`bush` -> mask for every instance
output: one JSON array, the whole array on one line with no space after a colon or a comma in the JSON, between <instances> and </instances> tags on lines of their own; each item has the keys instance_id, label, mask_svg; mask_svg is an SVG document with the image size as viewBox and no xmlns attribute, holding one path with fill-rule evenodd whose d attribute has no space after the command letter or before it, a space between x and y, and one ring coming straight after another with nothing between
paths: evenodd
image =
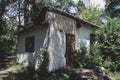
<instances>
[{"instance_id":1,"label":"bush","mask_svg":"<svg viewBox=\"0 0 120 80\"><path fill-rule=\"evenodd\" d=\"M94 46L93 44L90 48L90 52L88 52L89 50L87 52L87 47L86 49L85 45L80 46L80 49L79 50L75 52L75 67L79 67L88 68L93 68L97 66L101 66L102 65L102 61L103 61L102 57L100 53L100 50L98 49L99 47L96 43Z\"/></svg>"},{"instance_id":2,"label":"bush","mask_svg":"<svg viewBox=\"0 0 120 80\"><path fill-rule=\"evenodd\" d=\"M111 72L112 71L120 70L119 65L120 67L120 25L119 27L120 23L120 20L116 20L118 21L112 19L108 19L107 23L102 26L103 27L99 29L96 33L97 36L96 37L98 43L100 47L99 48L101 52L103 59L103 65L110 68Z\"/></svg>"},{"instance_id":3,"label":"bush","mask_svg":"<svg viewBox=\"0 0 120 80\"><path fill-rule=\"evenodd\" d=\"M49 80L69 80L70 75L62 71L58 71L60 70L56 71L51 73L49 73L49 78L48 76Z\"/></svg>"},{"instance_id":4,"label":"bush","mask_svg":"<svg viewBox=\"0 0 120 80\"><path fill-rule=\"evenodd\" d=\"M37 53L36 55L37 59L37 64L38 70L42 71L43 69L43 71L47 71L48 64L49 60L49 55L46 48L41 48Z\"/></svg>"}]
</instances>

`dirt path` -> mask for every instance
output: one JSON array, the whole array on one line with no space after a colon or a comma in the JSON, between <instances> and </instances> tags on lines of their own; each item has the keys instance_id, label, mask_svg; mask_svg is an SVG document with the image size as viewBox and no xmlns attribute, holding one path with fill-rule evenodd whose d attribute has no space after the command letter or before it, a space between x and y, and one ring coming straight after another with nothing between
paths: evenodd
<instances>
[{"instance_id":1,"label":"dirt path","mask_svg":"<svg viewBox=\"0 0 120 80\"><path fill-rule=\"evenodd\" d=\"M8 77L13 70L11 69L13 68L10 68L9 64L12 59L15 59L15 56L7 55L0 55L0 80L6 80L6 79L7 78L8 78ZM7 80L9 80L11 79L8 79Z\"/></svg>"},{"instance_id":2,"label":"dirt path","mask_svg":"<svg viewBox=\"0 0 120 80\"><path fill-rule=\"evenodd\" d=\"M16 58L16 57L12 55L13 56L9 55L0 55L0 71L2 71L8 68L9 66L9 64L11 60Z\"/></svg>"}]
</instances>

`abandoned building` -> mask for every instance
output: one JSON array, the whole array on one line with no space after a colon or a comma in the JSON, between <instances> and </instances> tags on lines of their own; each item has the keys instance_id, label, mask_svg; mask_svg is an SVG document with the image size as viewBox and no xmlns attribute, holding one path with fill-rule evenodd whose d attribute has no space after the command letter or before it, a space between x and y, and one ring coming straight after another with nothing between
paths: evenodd
<instances>
[{"instance_id":1,"label":"abandoned building","mask_svg":"<svg viewBox=\"0 0 120 80\"><path fill-rule=\"evenodd\" d=\"M44 7L40 14L39 15L38 19L39 25L31 27L29 27L25 29L19 28L18 35L18 39L17 54L18 62L21 63L22 63L27 66L35 66L36 57L35 56L36 52L40 50L40 48L47 47L47 49L49 56L49 60L48 69L49 71L53 71L60 68L73 65L72 64L74 59L73 56L73 52L78 49L79 49L80 44L78 44L82 41L85 45L87 47L89 47L91 41L90 41L92 37L91 36L95 31L95 30L99 27L89 22L79 18L71 15L62 11L58 10L54 8L48 7Z\"/></svg>"}]
</instances>

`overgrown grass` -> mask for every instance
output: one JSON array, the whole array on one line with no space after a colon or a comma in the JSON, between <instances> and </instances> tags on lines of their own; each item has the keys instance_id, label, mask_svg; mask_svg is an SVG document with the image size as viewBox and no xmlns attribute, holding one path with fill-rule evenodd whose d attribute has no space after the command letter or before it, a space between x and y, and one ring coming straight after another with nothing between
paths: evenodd
<instances>
[{"instance_id":1,"label":"overgrown grass","mask_svg":"<svg viewBox=\"0 0 120 80\"><path fill-rule=\"evenodd\" d=\"M43 73L45 72L41 73L36 73L35 71L23 66L23 65L17 63L15 59L10 62L10 66L11 66L13 70L14 76L16 79L14 80L21 80L19 79L26 80L40 80L38 79L43 80L70 80L73 76L74 79L75 77L74 75L74 78L73 75L71 75L63 71L57 71L50 73ZM113 73L108 70L107 72L106 70L106 72L110 77L115 79L116 80L120 80L120 72L115 72ZM32 78L29 78L30 77Z\"/></svg>"},{"instance_id":2,"label":"overgrown grass","mask_svg":"<svg viewBox=\"0 0 120 80\"><path fill-rule=\"evenodd\" d=\"M25 72L26 71L26 67L20 64L17 64L12 66L13 72L14 73L18 73Z\"/></svg>"},{"instance_id":3,"label":"overgrown grass","mask_svg":"<svg viewBox=\"0 0 120 80\"><path fill-rule=\"evenodd\" d=\"M115 73L109 72L108 75L113 78L115 78L115 80L120 80L120 72L113 72Z\"/></svg>"},{"instance_id":4,"label":"overgrown grass","mask_svg":"<svg viewBox=\"0 0 120 80\"><path fill-rule=\"evenodd\" d=\"M11 60L10 61L8 66L12 69L12 73L18 73L25 72L26 71L26 67L21 64L18 63L16 58L15 58Z\"/></svg>"},{"instance_id":5,"label":"overgrown grass","mask_svg":"<svg viewBox=\"0 0 120 80\"><path fill-rule=\"evenodd\" d=\"M107 74L110 78L114 78L116 80L120 80L120 72L118 71L112 72L108 69L105 69L105 73L107 73Z\"/></svg>"},{"instance_id":6,"label":"overgrown grass","mask_svg":"<svg viewBox=\"0 0 120 80\"><path fill-rule=\"evenodd\" d=\"M50 73L44 70L40 71L35 71L34 68L30 67L26 67L18 63L16 59L12 59L9 63L9 67L12 69L12 73L15 78L15 80L69 80L69 75L63 71L59 70L61 71L50 72Z\"/></svg>"}]
</instances>

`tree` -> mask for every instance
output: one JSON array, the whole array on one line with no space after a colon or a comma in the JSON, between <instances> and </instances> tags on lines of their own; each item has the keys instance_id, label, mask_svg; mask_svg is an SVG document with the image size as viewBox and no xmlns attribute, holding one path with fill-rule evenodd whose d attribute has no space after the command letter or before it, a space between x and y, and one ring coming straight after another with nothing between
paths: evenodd
<instances>
[{"instance_id":1,"label":"tree","mask_svg":"<svg viewBox=\"0 0 120 80\"><path fill-rule=\"evenodd\" d=\"M82 16L84 20L85 18L85 20L93 23L100 26L102 25L102 17L103 19L105 17L104 13L105 12L96 8L97 7L87 6L89 7L85 7L81 9L82 11Z\"/></svg>"},{"instance_id":2,"label":"tree","mask_svg":"<svg viewBox=\"0 0 120 80\"><path fill-rule=\"evenodd\" d=\"M106 11L108 14L109 15L113 18L117 18L120 17L120 0L105 0L106 2Z\"/></svg>"},{"instance_id":3,"label":"tree","mask_svg":"<svg viewBox=\"0 0 120 80\"><path fill-rule=\"evenodd\" d=\"M10 53L10 52L12 49L14 41L12 40L16 38L13 38L15 30L14 32L14 30L13 21L12 23L13 19L12 18L14 17L9 17L11 16L7 14L7 11L9 11L8 8L10 7L7 7L15 1L13 0L1 0L0 3L0 47L1 45L0 50L0 54ZM7 24L10 22L11 22L11 24Z\"/></svg>"},{"instance_id":4,"label":"tree","mask_svg":"<svg viewBox=\"0 0 120 80\"><path fill-rule=\"evenodd\" d=\"M5 22L3 16L3 15L5 12L5 2L4 1L0 1L0 45L1 45L0 49L0 53L2 53L4 49L3 46L4 45L3 42L4 42L3 35L6 33L5 28Z\"/></svg>"},{"instance_id":5,"label":"tree","mask_svg":"<svg viewBox=\"0 0 120 80\"><path fill-rule=\"evenodd\" d=\"M79 0L78 3L76 3L72 0L36 0L35 3L39 4L41 6L51 6L51 7L59 9L63 11L71 14L72 12L71 13L70 8L76 8L76 12L79 12L80 11L80 7L86 6L84 5L82 0Z\"/></svg>"},{"instance_id":6,"label":"tree","mask_svg":"<svg viewBox=\"0 0 120 80\"><path fill-rule=\"evenodd\" d=\"M5 22L3 18L3 14L5 13L5 2L4 1L0 1L0 35L4 34L5 32L4 27L5 29Z\"/></svg>"},{"instance_id":7,"label":"tree","mask_svg":"<svg viewBox=\"0 0 120 80\"><path fill-rule=\"evenodd\" d=\"M78 3L76 3L72 0L36 0L36 3L40 5L41 3L42 6L46 6L44 5L49 6L59 9L63 10L62 11L70 13L69 10L70 7L76 7L79 11L80 7L85 6L82 0L79 0Z\"/></svg>"},{"instance_id":8,"label":"tree","mask_svg":"<svg viewBox=\"0 0 120 80\"><path fill-rule=\"evenodd\" d=\"M39 15L38 12L39 14L41 10L39 9L44 7L47 6L51 6L51 7L59 9L63 11L71 14L73 15L75 14L70 11L71 6L72 8L76 8L76 14L78 12L79 14L80 9L80 5L81 7L84 6L83 2L80 0L79 1L78 3L74 3L74 1L72 0L66 0L68 1L64 0L24 0L24 3L21 2L21 0L17 0L19 1L19 11L21 9L20 4L24 4L24 11L22 12L18 11L20 12L19 15L22 14L24 14L24 26L30 27L28 26L34 25L38 23L33 24L35 23L33 22L38 22L34 20L38 20L37 19ZM19 19L20 21L20 16Z\"/></svg>"},{"instance_id":9,"label":"tree","mask_svg":"<svg viewBox=\"0 0 120 80\"><path fill-rule=\"evenodd\" d=\"M101 48L99 48L103 57L104 61L103 63L107 60L109 62L110 62L108 67L112 69L110 70L118 70L118 69L120 70L119 68L120 64L120 59L119 61L120 57L120 47L119 49L120 43L120 25L119 27L120 23L120 20L118 20L108 19L108 22L107 23L103 25L101 29L97 31L97 40L100 47Z\"/></svg>"}]
</instances>

